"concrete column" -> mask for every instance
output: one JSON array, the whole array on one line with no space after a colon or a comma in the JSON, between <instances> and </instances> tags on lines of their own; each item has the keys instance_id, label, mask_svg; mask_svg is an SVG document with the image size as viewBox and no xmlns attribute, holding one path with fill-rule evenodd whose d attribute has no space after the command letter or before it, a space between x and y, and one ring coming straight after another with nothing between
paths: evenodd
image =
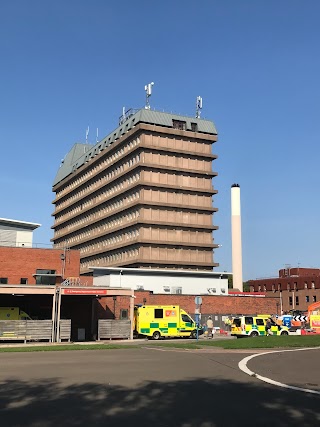
<instances>
[{"instance_id":1,"label":"concrete column","mask_svg":"<svg viewBox=\"0 0 320 427\"><path fill-rule=\"evenodd\" d=\"M231 217L232 239L232 261L233 283L233 287L239 289L242 293L243 289L242 266L242 253L241 230L241 216L240 193L240 186L237 184L233 184L231 188Z\"/></svg>"},{"instance_id":2,"label":"concrete column","mask_svg":"<svg viewBox=\"0 0 320 427\"><path fill-rule=\"evenodd\" d=\"M130 336L131 341L133 338L133 334L134 316L134 299L135 299L134 295L134 291L132 289L132 295L130 297L130 319L131 323Z\"/></svg>"}]
</instances>

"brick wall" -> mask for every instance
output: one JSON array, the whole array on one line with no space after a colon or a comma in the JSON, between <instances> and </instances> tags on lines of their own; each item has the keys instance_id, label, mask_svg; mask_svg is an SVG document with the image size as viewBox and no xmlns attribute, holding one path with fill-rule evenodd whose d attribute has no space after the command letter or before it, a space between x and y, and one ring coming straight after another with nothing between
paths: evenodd
<instances>
[{"instance_id":1,"label":"brick wall","mask_svg":"<svg viewBox=\"0 0 320 427\"><path fill-rule=\"evenodd\" d=\"M35 284L37 280L33 276L36 272L37 269L43 269L56 270L57 275L62 273L62 262L60 257L64 250L59 249L20 248L15 247L0 247L0 278L8 278L8 284L20 284L20 278L28 278L28 284ZM71 250L66 252L64 277L73 276L79 276L80 256L80 252L76 250Z\"/></svg>"},{"instance_id":2,"label":"brick wall","mask_svg":"<svg viewBox=\"0 0 320 427\"><path fill-rule=\"evenodd\" d=\"M241 314L275 314L279 308L279 298L269 297L250 297L228 296L214 296L208 295L202 297L201 314L208 314L232 315ZM192 315L195 311L195 296L189 295L169 295L151 294L147 291L135 291L135 304L143 304L145 298L146 304L153 305L178 305ZM115 304L115 308L116 318L120 318L120 309L129 309L130 302L128 297L117 297L114 304L113 297L103 297L99 299L98 310L98 318L113 318Z\"/></svg>"}]
</instances>

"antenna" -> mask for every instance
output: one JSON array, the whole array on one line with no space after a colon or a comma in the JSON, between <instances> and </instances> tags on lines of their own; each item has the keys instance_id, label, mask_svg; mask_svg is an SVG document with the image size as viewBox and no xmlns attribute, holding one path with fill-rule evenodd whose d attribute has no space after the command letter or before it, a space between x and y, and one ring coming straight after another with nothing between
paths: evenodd
<instances>
[{"instance_id":1,"label":"antenna","mask_svg":"<svg viewBox=\"0 0 320 427\"><path fill-rule=\"evenodd\" d=\"M86 131L86 143L88 143L89 127L89 125Z\"/></svg>"},{"instance_id":2,"label":"antenna","mask_svg":"<svg viewBox=\"0 0 320 427\"><path fill-rule=\"evenodd\" d=\"M145 109L150 109L150 106L149 99L152 93L152 87L154 84L154 82L152 82L150 83L146 85L145 84L146 98L146 102Z\"/></svg>"},{"instance_id":3,"label":"antenna","mask_svg":"<svg viewBox=\"0 0 320 427\"><path fill-rule=\"evenodd\" d=\"M99 131L97 127L96 132L96 142L98 142L98 133Z\"/></svg>"},{"instance_id":4,"label":"antenna","mask_svg":"<svg viewBox=\"0 0 320 427\"><path fill-rule=\"evenodd\" d=\"M196 99L196 116L194 116L198 119L200 118L202 107L202 97L198 96Z\"/></svg>"}]
</instances>

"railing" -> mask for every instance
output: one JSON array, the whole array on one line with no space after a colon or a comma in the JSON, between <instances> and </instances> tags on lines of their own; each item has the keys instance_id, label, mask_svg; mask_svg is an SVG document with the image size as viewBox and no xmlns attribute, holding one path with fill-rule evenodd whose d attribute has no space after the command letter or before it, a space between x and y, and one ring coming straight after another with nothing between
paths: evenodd
<instances>
[{"instance_id":1,"label":"railing","mask_svg":"<svg viewBox=\"0 0 320 427\"><path fill-rule=\"evenodd\" d=\"M70 277L66 279L61 283L61 286L92 286L92 283L91 283L87 280L85 278L79 277Z\"/></svg>"}]
</instances>

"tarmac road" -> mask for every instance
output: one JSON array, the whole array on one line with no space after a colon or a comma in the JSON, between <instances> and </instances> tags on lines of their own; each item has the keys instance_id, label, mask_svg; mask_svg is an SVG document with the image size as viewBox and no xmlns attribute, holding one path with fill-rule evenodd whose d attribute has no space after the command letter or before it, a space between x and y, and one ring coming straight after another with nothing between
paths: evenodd
<instances>
[{"instance_id":1,"label":"tarmac road","mask_svg":"<svg viewBox=\"0 0 320 427\"><path fill-rule=\"evenodd\" d=\"M238 367L239 360L253 353L218 349L190 350L178 350L158 348L153 349L142 347L138 349L74 351L30 353L0 353L0 426L29 426L36 427L93 426L186 427L293 426L314 427L320 425L320 401L319 396L278 388L262 382L241 372ZM266 369L265 355L250 361L250 369ZM290 361L276 357L291 372L298 358ZM319 353L304 351L304 358L319 359ZM266 360L269 364L274 356L270 355Z\"/></svg>"}]
</instances>

